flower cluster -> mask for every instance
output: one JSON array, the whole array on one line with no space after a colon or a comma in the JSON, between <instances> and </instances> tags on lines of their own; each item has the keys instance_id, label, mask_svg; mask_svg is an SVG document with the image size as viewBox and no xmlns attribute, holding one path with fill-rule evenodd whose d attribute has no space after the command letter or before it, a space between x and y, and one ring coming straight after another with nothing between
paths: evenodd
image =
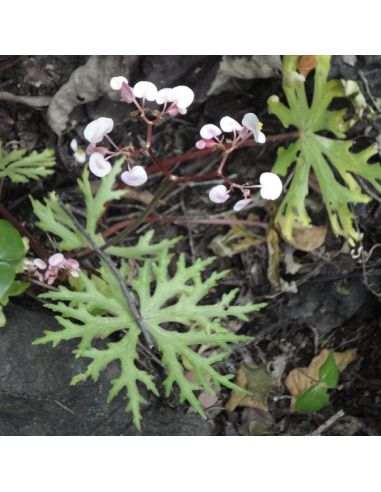
<instances>
[{"instance_id":1,"label":"flower cluster","mask_svg":"<svg viewBox=\"0 0 381 492\"><path fill-rule=\"evenodd\" d=\"M39 258L36 258L32 260L26 259L25 262L25 266L28 276L33 277L31 276L37 277L40 282L45 282L51 286L58 277L61 281L68 275L75 277L79 277L79 264L77 260L71 258L67 259L60 253L55 253L48 260L48 264L43 260Z\"/></svg>"},{"instance_id":2,"label":"flower cluster","mask_svg":"<svg viewBox=\"0 0 381 492\"><path fill-rule=\"evenodd\" d=\"M147 126L147 136L145 145L140 149L133 149L131 145L120 149L109 135L113 131L114 123L111 118L100 117L88 124L84 131L84 135L89 144L86 151L90 155L89 162L90 171L98 177L103 177L109 174L112 168L111 159L121 155L125 158L127 169L120 175L121 179L125 184L135 187L144 184L148 178L145 168L140 165L134 165L133 160L138 153L154 156L151 146L153 127L166 116L175 116L179 114L186 114L188 108L194 99L194 92L187 86L177 86L173 88L164 88L159 90L153 82L145 81L138 82L132 87L124 76L117 76L110 79L110 88L120 92L123 101L135 104L138 113ZM262 144L267 140L262 130L262 124L254 113L246 113L240 123L228 115L221 118L219 125L207 124L200 129L200 138L196 143L196 147L200 150L219 146L223 152L223 157L217 171L211 174L222 179L225 183L213 187L209 192L209 199L216 203L222 203L228 200L233 190L237 189L241 191L243 196L233 207L235 211L241 210L251 202L251 189L258 188L263 199L274 200L278 198L282 191L282 182L278 176L268 172L261 174L258 185L238 184L233 182L222 173L228 157L232 151L246 145L249 139L253 139L255 143ZM154 103L160 106L160 110L152 110L145 102ZM105 140L111 145L112 151L100 143ZM176 177L179 182L193 179ZM231 135L225 140L223 133ZM76 145L71 148L76 151Z\"/></svg>"},{"instance_id":3,"label":"flower cluster","mask_svg":"<svg viewBox=\"0 0 381 492\"><path fill-rule=\"evenodd\" d=\"M173 88L165 88L158 90L156 86L152 82L146 81L141 81L135 84L133 88L129 85L128 80L122 76L111 78L110 87L114 90L120 90L123 99L128 103L135 102L138 108L142 108L136 99L142 99L144 104L145 101L156 102L159 106L163 105L162 112L172 116L179 114L183 115L187 113L187 109L193 101L194 97L193 91L188 86L177 86Z\"/></svg>"},{"instance_id":4,"label":"flower cluster","mask_svg":"<svg viewBox=\"0 0 381 492\"><path fill-rule=\"evenodd\" d=\"M282 183L280 179L276 174L269 172L265 172L260 175L259 180L260 184L258 185L244 186L232 185L229 189L224 185L220 184L215 186L209 190L209 199L215 203L225 203L230 197L230 195L234 187L240 187L243 193L243 199L237 201L233 207L234 211L239 211L246 207L251 202L250 189L255 188L259 188L261 197L267 200L276 200L280 195L282 191Z\"/></svg>"},{"instance_id":5,"label":"flower cluster","mask_svg":"<svg viewBox=\"0 0 381 492\"><path fill-rule=\"evenodd\" d=\"M124 76L112 77L110 87L121 92L122 99L128 103L134 103L146 124L151 127L162 119L165 115L174 116L178 114L186 114L188 108L193 101L194 97L193 91L188 86L177 86L173 88L164 88L160 90L150 81L140 81L132 88ZM127 185L137 187L147 182L147 174L143 166L132 164L130 152L125 149L120 149L112 140L108 134L113 130L114 123L111 118L100 117L86 125L84 135L89 144L87 151L90 156L89 161L90 171L98 177L103 177L109 174L112 167L109 159L121 155L125 156L127 163L127 170L121 174L121 180ZM149 120L146 113L150 110L144 106L146 101L155 102L162 107L160 111L155 113L154 120ZM106 147L97 145L106 138L115 150L111 151Z\"/></svg>"},{"instance_id":6,"label":"flower cluster","mask_svg":"<svg viewBox=\"0 0 381 492\"><path fill-rule=\"evenodd\" d=\"M233 133L234 137L233 141L235 145L247 139L248 137L253 136L256 143L263 143L266 141L266 137L261 130L263 125L262 124L254 113L248 113L244 115L241 124L229 116L224 116L220 121L220 127L213 124L206 124L201 128L200 133L201 139L196 142L196 147L199 149L209 148L217 145L223 142L219 138L222 134L222 132L229 133Z\"/></svg>"},{"instance_id":7,"label":"flower cluster","mask_svg":"<svg viewBox=\"0 0 381 492\"><path fill-rule=\"evenodd\" d=\"M228 142L228 148L229 152L238 148L250 138L253 137L255 142L260 144L266 142L266 137L262 131L262 124L254 113L246 113L242 119L241 124L237 121L229 116L224 116L220 121L220 126L209 124L204 125L200 130L201 139L196 142L196 147L200 150L213 147L220 145L226 151L222 133L232 133L233 137ZM225 203L229 198L234 188L238 189L243 193L243 198L236 202L233 208L235 211L239 211L246 207L251 201L251 189L259 188L261 197L268 200L274 200L278 198L282 191L282 183L279 177L275 174L267 172L261 174L259 180L260 185L251 185L247 184L241 185L232 182L223 175L223 169L226 163L227 157L227 153L222 160L218 170L218 174L223 180L229 184L229 188L222 184L217 185L209 190L209 197L212 202L217 203Z\"/></svg>"}]
</instances>

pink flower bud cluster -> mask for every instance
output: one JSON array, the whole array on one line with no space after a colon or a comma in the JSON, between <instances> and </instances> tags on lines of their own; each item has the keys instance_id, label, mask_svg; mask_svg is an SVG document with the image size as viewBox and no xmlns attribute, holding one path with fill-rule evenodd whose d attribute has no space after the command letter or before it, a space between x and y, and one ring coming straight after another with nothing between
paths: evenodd
<instances>
[{"instance_id":1,"label":"pink flower bud cluster","mask_svg":"<svg viewBox=\"0 0 381 492\"><path fill-rule=\"evenodd\" d=\"M49 285L53 284L58 277L62 281L68 275L74 277L78 277L80 267L78 261L71 258L67 259L60 253L55 253L48 260L48 264L43 260L39 258L36 258L32 260L26 259L25 262L25 269L29 277L37 277L40 282L45 282Z\"/></svg>"}]
</instances>

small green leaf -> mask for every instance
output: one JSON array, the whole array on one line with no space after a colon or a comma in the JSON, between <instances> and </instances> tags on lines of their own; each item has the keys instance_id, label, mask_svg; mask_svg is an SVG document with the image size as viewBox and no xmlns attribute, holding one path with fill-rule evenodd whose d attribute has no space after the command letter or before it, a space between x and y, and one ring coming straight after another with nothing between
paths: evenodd
<instances>
[{"instance_id":1,"label":"small green leaf","mask_svg":"<svg viewBox=\"0 0 381 492\"><path fill-rule=\"evenodd\" d=\"M337 385L339 379L340 373L335 361L334 352L330 349L327 359L324 363L319 370L319 378L321 382L326 384L327 388L335 388Z\"/></svg>"},{"instance_id":2,"label":"small green leaf","mask_svg":"<svg viewBox=\"0 0 381 492\"><path fill-rule=\"evenodd\" d=\"M0 220L0 301L10 287L15 277L18 265L23 259L25 255L25 248L21 236L12 224L5 220Z\"/></svg>"},{"instance_id":3,"label":"small green leaf","mask_svg":"<svg viewBox=\"0 0 381 492\"><path fill-rule=\"evenodd\" d=\"M15 227L9 222L5 220L0 220L0 261L8 263L18 263L24 257L25 253L25 249L22 240L21 236Z\"/></svg>"},{"instance_id":4,"label":"small green leaf","mask_svg":"<svg viewBox=\"0 0 381 492\"><path fill-rule=\"evenodd\" d=\"M300 413L307 414L319 411L327 405L329 401L329 396L326 388L319 384L315 384L307 390L296 400L295 405L295 410Z\"/></svg>"},{"instance_id":5,"label":"small green leaf","mask_svg":"<svg viewBox=\"0 0 381 492\"><path fill-rule=\"evenodd\" d=\"M0 301L11 285L14 279L15 275L15 268L11 265L7 263L4 263L0 261Z\"/></svg>"}]
</instances>

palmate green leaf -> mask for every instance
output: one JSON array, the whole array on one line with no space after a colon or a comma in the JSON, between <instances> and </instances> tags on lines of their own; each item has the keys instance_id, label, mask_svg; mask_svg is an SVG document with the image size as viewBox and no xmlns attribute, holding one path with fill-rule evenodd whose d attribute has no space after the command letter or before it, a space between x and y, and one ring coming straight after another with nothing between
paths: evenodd
<instances>
[{"instance_id":1,"label":"palmate green leaf","mask_svg":"<svg viewBox=\"0 0 381 492\"><path fill-rule=\"evenodd\" d=\"M249 338L231 333L224 324L231 317L246 321L249 313L261 309L265 304L237 306L232 305L237 289L225 294L217 304L203 304L204 298L228 272L213 273L204 281L201 274L214 259L198 260L191 266L187 266L183 255L177 260L175 273L170 275L171 254L166 246L157 259L145 259L130 287L138 302L140 311L150 335L155 342L160 359L167 372L164 387L168 396L175 383L179 389L181 402L187 400L199 414L204 416L204 412L197 398L196 392L202 389L212 393L222 385L237 391L243 391L231 382L232 375L222 375L215 369L214 364L227 358L231 344L245 341ZM128 396L127 410L131 411L136 427L140 426L141 414L140 407L145 401L138 386L143 385L154 394L159 394L153 376L139 363L138 344L141 330L129 310L118 283L104 263L100 270L102 282L96 282L81 272L82 289L81 293L61 286L58 292L51 292L41 296L52 301L46 306L59 314L57 318L63 329L59 331L46 333L33 343L40 344L51 342L54 346L65 340L79 339L76 356L91 359L86 371L74 377L72 384L90 378L96 381L101 371L113 361L119 361L120 375L113 382L109 395L110 400L124 389ZM108 343L106 348L100 348L95 341L105 339L114 333L120 333L120 341ZM181 362L185 359L192 367L196 379L192 382L185 377L186 370ZM211 355L203 356L196 351L200 345L209 345L214 348ZM122 265L121 274L126 278L126 270Z\"/></svg>"},{"instance_id":2,"label":"palmate green leaf","mask_svg":"<svg viewBox=\"0 0 381 492\"><path fill-rule=\"evenodd\" d=\"M286 195L277 212L276 221L280 226L285 237L291 240L294 225L309 226L311 222L305 203L309 190L309 176L312 171L318 182L334 234L348 238L351 243L360 239L360 235L353 226L353 215L350 204L367 203L371 198L363 192L355 177L360 177L369 183L377 192L381 193L381 167L379 163L370 164L369 159L377 154L377 146L373 145L357 153L351 152L352 141L344 139L351 123L345 119L346 109L332 111L328 108L334 98L345 97L344 85L338 80L327 80L330 64L330 56L316 56L316 66L314 78L314 91L311 105L307 99L304 78L297 72L298 56L285 56L283 63L283 88L289 106L280 102L277 96L270 97L268 103L269 111L277 116L285 127L294 126L299 130L300 136L297 141L279 149L273 172L285 177L293 169L293 177ZM333 134L336 139L318 134L322 131Z\"/></svg>"},{"instance_id":3,"label":"palmate green leaf","mask_svg":"<svg viewBox=\"0 0 381 492\"><path fill-rule=\"evenodd\" d=\"M54 172L52 168L55 164L54 151L51 149L47 149L39 153L35 151L28 155L26 149L13 150L7 153L4 152L2 143L0 140L0 178L8 178L15 183L25 183L31 180L36 180L50 175Z\"/></svg>"},{"instance_id":4,"label":"palmate green leaf","mask_svg":"<svg viewBox=\"0 0 381 492\"><path fill-rule=\"evenodd\" d=\"M54 192L42 202L30 197L34 212L38 219L36 225L44 231L53 235L58 238L57 247L58 251L70 251L88 247L88 242L72 220L59 205L56 194ZM113 189L123 165L123 158L114 164L110 174L100 180L98 189L94 192L91 187L88 169L84 169L82 179L78 179L78 185L82 193L86 212L86 230L97 245L102 246L105 241L97 229L97 224L104 212L108 202L121 199L129 190L117 190ZM132 247L118 246L111 246L106 249L107 253L121 258L140 259L157 256L161 251L171 247L181 239L177 238L152 244L153 230L140 237L138 244Z\"/></svg>"}]
</instances>

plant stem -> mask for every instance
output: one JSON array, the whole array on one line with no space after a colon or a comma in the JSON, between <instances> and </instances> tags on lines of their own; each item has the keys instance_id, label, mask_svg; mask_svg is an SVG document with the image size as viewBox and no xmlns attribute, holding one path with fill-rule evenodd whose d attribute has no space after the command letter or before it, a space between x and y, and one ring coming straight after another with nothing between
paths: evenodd
<instances>
[{"instance_id":1,"label":"plant stem","mask_svg":"<svg viewBox=\"0 0 381 492\"><path fill-rule=\"evenodd\" d=\"M62 202L58 197L58 202L63 211L69 216L80 231L94 252L105 262L117 281L126 300L129 311L134 318L144 337L149 348L151 349L154 345L151 335L150 335L144 320L137 307L134 296L130 291L116 266L108 254L98 247L86 230L72 213Z\"/></svg>"},{"instance_id":2,"label":"plant stem","mask_svg":"<svg viewBox=\"0 0 381 492\"><path fill-rule=\"evenodd\" d=\"M175 156L155 163L147 168L148 174L152 174L162 170L163 168L168 169L177 164L187 161L207 156L220 151L220 152L226 150L222 147L217 146L215 147L208 148L201 150L189 151L179 156ZM281 134L271 135L267 136L266 142L281 142L287 140L297 139L301 134L297 131L292 132ZM240 148L251 147L257 145L254 140L248 140L241 145Z\"/></svg>"}]
</instances>

